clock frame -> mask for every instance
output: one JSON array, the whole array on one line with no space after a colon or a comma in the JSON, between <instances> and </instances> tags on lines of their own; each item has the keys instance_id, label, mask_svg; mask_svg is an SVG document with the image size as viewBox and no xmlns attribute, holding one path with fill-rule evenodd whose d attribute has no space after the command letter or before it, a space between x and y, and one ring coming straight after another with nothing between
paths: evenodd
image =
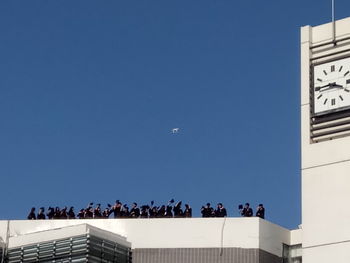
<instances>
[{"instance_id":1,"label":"clock frame","mask_svg":"<svg viewBox=\"0 0 350 263\"><path fill-rule=\"evenodd\" d=\"M350 56L348 56L313 64L311 67L311 92L312 96L311 98L312 112L313 116L320 116L349 109L350 107Z\"/></svg>"}]
</instances>

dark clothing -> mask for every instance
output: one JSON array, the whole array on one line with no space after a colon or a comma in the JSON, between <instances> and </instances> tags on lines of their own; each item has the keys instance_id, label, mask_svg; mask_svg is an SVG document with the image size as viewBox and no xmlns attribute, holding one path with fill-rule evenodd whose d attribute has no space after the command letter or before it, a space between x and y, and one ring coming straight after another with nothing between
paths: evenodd
<instances>
[{"instance_id":1,"label":"dark clothing","mask_svg":"<svg viewBox=\"0 0 350 263\"><path fill-rule=\"evenodd\" d=\"M129 208L127 206L123 206L121 210L120 211L120 217L123 218L128 218L130 214L129 212Z\"/></svg>"},{"instance_id":2,"label":"dark clothing","mask_svg":"<svg viewBox=\"0 0 350 263\"><path fill-rule=\"evenodd\" d=\"M215 211L215 216L218 217L225 217L227 216L227 212L225 208L223 207L219 208L218 207Z\"/></svg>"},{"instance_id":3,"label":"dark clothing","mask_svg":"<svg viewBox=\"0 0 350 263\"><path fill-rule=\"evenodd\" d=\"M37 216L37 219L45 219L46 217L44 213L42 211L41 213L39 212Z\"/></svg>"},{"instance_id":4,"label":"dark clothing","mask_svg":"<svg viewBox=\"0 0 350 263\"><path fill-rule=\"evenodd\" d=\"M181 202L180 202L176 204L173 209L174 213L174 217L176 218L183 217L183 212L181 208Z\"/></svg>"},{"instance_id":5,"label":"dark clothing","mask_svg":"<svg viewBox=\"0 0 350 263\"><path fill-rule=\"evenodd\" d=\"M121 203L117 203L113 206L112 210L114 214L114 218L118 218L121 217L122 204Z\"/></svg>"},{"instance_id":6,"label":"dark clothing","mask_svg":"<svg viewBox=\"0 0 350 263\"><path fill-rule=\"evenodd\" d=\"M138 218L140 215L140 209L137 207L133 207L130 211L130 217L133 218Z\"/></svg>"},{"instance_id":7,"label":"dark clothing","mask_svg":"<svg viewBox=\"0 0 350 263\"><path fill-rule=\"evenodd\" d=\"M103 212L102 214L103 218L109 218L110 213L111 213L109 209L107 207Z\"/></svg>"},{"instance_id":8,"label":"dark clothing","mask_svg":"<svg viewBox=\"0 0 350 263\"><path fill-rule=\"evenodd\" d=\"M68 219L75 219L75 214L73 210L74 209L70 209L68 212Z\"/></svg>"},{"instance_id":9,"label":"dark clothing","mask_svg":"<svg viewBox=\"0 0 350 263\"><path fill-rule=\"evenodd\" d=\"M87 218L93 218L93 209L90 207L89 207L85 210L85 214L84 217Z\"/></svg>"},{"instance_id":10,"label":"dark clothing","mask_svg":"<svg viewBox=\"0 0 350 263\"><path fill-rule=\"evenodd\" d=\"M65 209L61 211L60 219L67 219L68 218L67 214L66 209Z\"/></svg>"},{"instance_id":11,"label":"dark clothing","mask_svg":"<svg viewBox=\"0 0 350 263\"><path fill-rule=\"evenodd\" d=\"M78 218L80 219L84 219L85 217L85 210L83 209L81 209L77 215Z\"/></svg>"},{"instance_id":12,"label":"dark clothing","mask_svg":"<svg viewBox=\"0 0 350 263\"><path fill-rule=\"evenodd\" d=\"M56 207L53 217L53 219L60 219L61 213L60 209L57 207Z\"/></svg>"},{"instance_id":13,"label":"dark clothing","mask_svg":"<svg viewBox=\"0 0 350 263\"><path fill-rule=\"evenodd\" d=\"M154 218L158 216L157 215L158 211L156 206L154 206L150 208L149 211L149 216L150 218Z\"/></svg>"},{"instance_id":14,"label":"dark clothing","mask_svg":"<svg viewBox=\"0 0 350 263\"><path fill-rule=\"evenodd\" d=\"M260 207L260 209L259 207L256 213L256 216L261 218L264 219L265 217L265 208L264 207Z\"/></svg>"},{"instance_id":15,"label":"dark clothing","mask_svg":"<svg viewBox=\"0 0 350 263\"><path fill-rule=\"evenodd\" d=\"M158 211L157 216L158 218L162 218L165 217L166 211L165 207L163 204Z\"/></svg>"},{"instance_id":16,"label":"dark clothing","mask_svg":"<svg viewBox=\"0 0 350 263\"><path fill-rule=\"evenodd\" d=\"M201 209L202 217L213 217L214 215L214 211L212 207L205 206L207 207L204 207Z\"/></svg>"},{"instance_id":17,"label":"dark clothing","mask_svg":"<svg viewBox=\"0 0 350 263\"><path fill-rule=\"evenodd\" d=\"M186 208L185 209L183 215L184 213L184 217L189 218L193 217L192 216L192 208L188 207Z\"/></svg>"},{"instance_id":18,"label":"dark clothing","mask_svg":"<svg viewBox=\"0 0 350 263\"><path fill-rule=\"evenodd\" d=\"M50 207L47 213L47 215L48 219L52 219L54 216L54 209Z\"/></svg>"},{"instance_id":19,"label":"dark clothing","mask_svg":"<svg viewBox=\"0 0 350 263\"><path fill-rule=\"evenodd\" d=\"M174 208L174 217L177 218L184 217L184 216L183 212L181 208L177 209Z\"/></svg>"},{"instance_id":20,"label":"dark clothing","mask_svg":"<svg viewBox=\"0 0 350 263\"><path fill-rule=\"evenodd\" d=\"M172 207L173 206L168 205L166 208L165 217L171 218L172 216L173 218Z\"/></svg>"},{"instance_id":21,"label":"dark clothing","mask_svg":"<svg viewBox=\"0 0 350 263\"><path fill-rule=\"evenodd\" d=\"M245 217L251 217L253 216L253 212L252 208L248 207L244 207L241 212L241 215Z\"/></svg>"},{"instance_id":22,"label":"dark clothing","mask_svg":"<svg viewBox=\"0 0 350 263\"><path fill-rule=\"evenodd\" d=\"M94 211L94 218L102 218L102 216L100 208L98 207L99 208L95 208Z\"/></svg>"},{"instance_id":23,"label":"dark clothing","mask_svg":"<svg viewBox=\"0 0 350 263\"><path fill-rule=\"evenodd\" d=\"M28 214L27 219L30 220L35 220L36 218L35 212L33 211L32 211Z\"/></svg>"}]
</instances>

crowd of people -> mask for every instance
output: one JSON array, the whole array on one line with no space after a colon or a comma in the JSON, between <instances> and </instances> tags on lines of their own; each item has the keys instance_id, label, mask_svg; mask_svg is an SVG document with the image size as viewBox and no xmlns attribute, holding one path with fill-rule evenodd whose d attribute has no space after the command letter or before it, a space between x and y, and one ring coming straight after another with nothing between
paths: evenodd
<instances>
[{"instance_id":1,"label":"crowd of people","mask_svg":"<svg viewBox=\"0 0 350 263\"><path fill-rule=\"evenodd\" d=\"M81 219L104 218L109 218L111 214L116 218L188 218L192 217L192 209L187 203L182 210L182 201L176 202L172 199L166 205L156 206L152 200L150 205L143 205L139 207L137 203L133 203L131 208L129 209L128 205L117 200L113 206L108 204L106 208L102 209L100 204L89 203L89 204L86 208L82 208L77 214L74 211L74 207L69 208L65 207L61 208L57 207L49 207L45 213L45 207L41 207L37 214L34 206L26 218L30 220L35 219L74 219L76 218Z\"/></svg>"},{"instance_id":2,"label":"crowd of people","mask_svg":"<svg viewBox=\"0 0 350 263\"><path fill-rule=\"evenodd\" d=\"M81 209L77 214L72 206L68 210L68 207L49 207L46 212L44 207L39 208L37 214L35 207L31 208L30 212L26 218L30 220L37 219L76 219L109 218L112 214L114 218L192 218L192 209L189 204L185 204L183 209L182 206L182 201L175 203L174 199L171 199L167 205L156 206L152 200L150 205L143 205L139 207L137 203L133 203L130 209L127 204L123 204L118 199L113 206L109 204L103 209L100 204L89 203L87 207ZM202 217L227 217L227 212L222 203L218 203L216 209L212 208L209 202L206 205L201 207L201 211ZM248 202L244 206L239 204L239 212L242 217L252 217L254 213ZM256 211L255 216L262 218L265 218L265 209L262 204L259 204Z\"/></svg>"},{"instance_id":3,"label":"crowd of people","mask_svg":"<svg viewBox=\"0 0 350 263\"><path fill-rule=\"evenodd\" d=\"M224 207L222 203L218 203L216 209L212 208L210 203L205 204L207 205L201 207L201 211L202 217L226 217L227 215L227 211L225 207ZM239 205L238 209L241 216L246 217L251 217L255 214L253 214L253 209L251 208L249 203L247 203L243 206L244 205ZM265 217L265 209L263 205L264 204L259 204L256 210L255 216L264 219Z\"/></svg>"}]
</instances>

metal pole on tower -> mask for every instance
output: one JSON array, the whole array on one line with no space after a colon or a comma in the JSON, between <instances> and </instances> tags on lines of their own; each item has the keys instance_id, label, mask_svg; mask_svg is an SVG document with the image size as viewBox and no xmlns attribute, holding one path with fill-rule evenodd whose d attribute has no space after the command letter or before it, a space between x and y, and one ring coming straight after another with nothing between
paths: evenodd
<instances>
[{"instance_id":1,"label":"metal pole on tower","mask_svg":"<svg viewBox=\"0 0 350 263\"><path fill-rule=\"evenodd\" d=\"M336 32L335 17L335 0L332 0L332 36L333 44L336 45Z\"/></svg>"}]
</instances>

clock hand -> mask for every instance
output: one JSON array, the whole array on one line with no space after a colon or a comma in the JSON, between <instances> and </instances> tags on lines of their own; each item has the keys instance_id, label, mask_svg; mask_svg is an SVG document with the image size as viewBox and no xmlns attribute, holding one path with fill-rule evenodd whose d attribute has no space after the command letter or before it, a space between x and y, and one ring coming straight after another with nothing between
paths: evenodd
<instances>
[{"instance_id":1,"label":"clock hand","mask_svg":"<svg viewBox=\"0 0 350 263\"><path fill-rule=\"evenodd\" d=\"M330 83L323 86L317 87L315 87L315 91L320 91L322 88L323 90L323 91L335 88L343 88L341 89L345 88L343 86L338 84L335 82L331 83ZM326 89L323 89L324 87ZM326 88L327 87L329 88Z\"/></svg>"},{"instance_id":2,"label":"clock hand","mask_svg":"<svg viewBox=\"0 0 350 263\"><path fill-rule=\"evenodd\" d=\"M343 86L335 83L332 85L330 86L332 87L341 88L345 88Z\"/></svg>"},{"instance_id":3,"label":"clock hand","mask_svg":"<svg viewBox=\"0 0 350 263\"><path fill-rule=\"evenodd\" d=\"M339 89L343 89L345 88L341 85L337 84L334 82L335 83L330 83L329 87L323 90L323 91L332 89L336 88Z\"/></svg>"},{"instance_id":4,"label":"clock hand","mask_svg":"<svg viewBox=\"0 0 350 263\"><path fill-rule=\"evenodd\" d=\"M321 86L315 87L315 91L318 91L322 89L331 85L331 83L327 84L323 86Z\"/></svg>"}]
</instances>

